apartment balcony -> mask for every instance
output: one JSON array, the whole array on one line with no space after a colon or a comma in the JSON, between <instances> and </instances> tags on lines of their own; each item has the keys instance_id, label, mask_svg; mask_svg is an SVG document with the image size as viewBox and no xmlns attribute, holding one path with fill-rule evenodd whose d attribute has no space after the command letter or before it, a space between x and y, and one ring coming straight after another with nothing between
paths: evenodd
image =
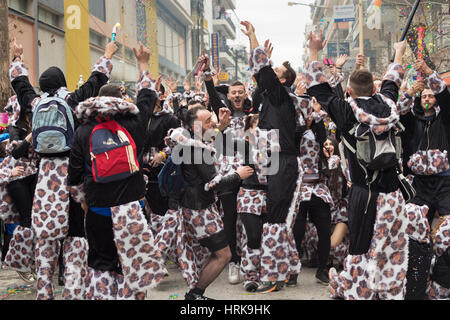
<instances>
[{"instance_id":1,"label":"apartment balcony","mask_svg":"<svg viewBox=\"0 0 450 320\"><path fill-rule=\"evenodd\" d=\"M228 36L228 39L236 39L236 27L230 17L223 15L219 18L217 18L213 20L213 26L214 32L219 32L219 31L223 34Z\"/></svg>"},{"instance_id":2,"label":"apartment balcony","mask_svg":"<svg viewBox=\"0 0 450 320\"><path fill-rule=\"evenodd\" d=\"M225 47L220 46L222 47L219 47L219 53L220 67L224 67L223 66L226 68L233 67L235 64L235 62L232 54L228 46L223 46Z\"/></svg>"}]
</instances>

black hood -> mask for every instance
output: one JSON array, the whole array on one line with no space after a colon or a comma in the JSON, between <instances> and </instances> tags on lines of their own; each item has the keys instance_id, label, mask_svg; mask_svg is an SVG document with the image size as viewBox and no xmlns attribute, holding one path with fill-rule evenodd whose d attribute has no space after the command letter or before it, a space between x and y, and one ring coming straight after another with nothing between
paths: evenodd
<instances>
[{"instance_id":1,"label":"black hood","mask_svg":"<svg viewBox=\"0 0 450 320\"><path fill-rule=\"evenodd\" d=\"M368 100L355 98L356 104L366 112L375 116L379 118L387 118L391 115L391 110L389 106L385 103L384 102L380 96L376 95L373 95L370 100L369 98Z\"/></svg>"},{"instance_id":2,"label":"black hood","mask_svg":"<svg viewBox=\"0 0 450 320\"><path fill-rule=\"evenodd\" d=\"M39 85L42 91L51 95L56 94L56 91L62 87L67 87L66 79L62 71L57 67L51 67L41 74L39 81Z\"/></svg>"}]
</instances>

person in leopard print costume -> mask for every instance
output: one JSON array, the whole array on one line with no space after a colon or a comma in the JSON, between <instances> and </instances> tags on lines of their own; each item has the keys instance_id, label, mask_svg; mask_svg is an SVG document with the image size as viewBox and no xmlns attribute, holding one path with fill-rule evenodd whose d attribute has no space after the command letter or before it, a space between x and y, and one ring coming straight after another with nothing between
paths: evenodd
<instances>
[{"instance_id":1,"label":"person in leopard print costume","mask_svg":"<svg viewBox=\"0 0 450 320\"><path fill-rule=\"evenodd\" d=\"M202 300L207 299L203 294L208 286L218 276L230 259L230 251L223 228L223 223L216 205L215 192L220 192L231 187L236 188L241 180L245 179L254 172L250 167L240 167L233 173L226 175L222 175L218 173L215 166L216 152L214 141L217 126L220 131L224 131L230 122L230 111L224 107L220 111L220 122L218 126L212 118L212 114L203 107L199 106L189 110L186 116L185 123L186 129L181 128L172 131L167 142L172 148L172 159L181 164L183 175L187 185L180 201L181 224L194 243L184 242L184 247L178 249L179 261L181 269L189 269L196 271L193 275L193 279L188 279L191 289L185 296L185 300ZM210 253L209 257L206 261L199 255L201 247L207 248ZM199 269L199 261L203 262ZM203 155L199 159L198 155Z\"/></svg>"},{"instance_id":2,"label":"person in leopard print costume","mask_svg":"<svg viewBox=\"0 0 450 320\"><path fill-rule=\"evenodd\" d=\"M38 167L38 157L31 147L30 143L31 139L31 127L29 123L29 114L25 114L18 101L17 96L13 96L9 100L5 110L10 114L8 125L10 135L10 139L6 148L7 156L1 165L2 169L0 177L3 182L2 187L2 211L5 215L6 220L10 220L10 214L19 214L19 225L14 230L14 234L5 236L5 242L8 242L9 248L4 257L4 267L12 270L16 270L20 275L34 273L34 252L35 242L33 230L31 228L31 219L33 195L36 182Z\"/></svg>"},{"instance_id":3,"label":"person in leopard print costume","mask_svg":"<svg viewBox=\"0 0 450 320\"><path fill-rule=\"evenodd\" d=\"M402 142L404 146L403 165L407 174L414 174L413 186L416 190L417 194L413 202L419 205L426 205L430 208L428 218L430 225L436 212L441 216L450 215L450 164L449 160L450 144L450 94L445 82L437 72L428 67L422 59L416 62L415 69L424 75L424 79L416 80L411 88L402 93L399 103L399 107L401 114L401 121L406 129L402 136Z\"/></svg>"},{"instance_id":4,"label":"person in leopard print costume","mask_svg":"<svg viewBox=\"0 0 450 320\"><path fill-rule=\"evenodd\" d=\"M343 265L343 261L348 254L348 220L347 207L348 203L346 179L341 168L340 159L335 153L338 149L338 142L332 137L328 137L324 145L323 152L327 161L327 177L326 182L333 200L333 205L331 209L331 237L330 252L328 264L335 266L340 270ZM312 264L316 264L314 258L316 254L318 241L317 230L313 224L308 220L304 243L305 251Z\"/></svg>"},{"instance_id":5,"label":"person in leopard print costume","mask_svg":"<svg viewBox=\"0 0 450 320\"><path fill-rule=\"evenodd\" d=\"M83 184L85 192L86 228L89 249L85 299L94 300L121 299L140 300L145 299L148 289L157 285L164 276L163 256L154 243L154 239L144 214L145 184L142 167L142 158L146 126L155 106L157 82L152 79L148 71L149 50L141 45L135 52L140 68L140 74L137 84L137 105L122 100L119 86L107 85L102 87L98 97L86 100L78 105L75 114L83 124L78 128L72 149L69 165L69 184L74 187ZM109 119L113 119L128 132L134 144L133 153L139 165L136 171L127 176L102 183L94 179L94 171L86 168L92 168L92 158L89 148L91 135L96 125Z\"/></svg>"},{"instance_id":6,"label":"person in leopard print costume","mask_svg":"<svg viewBox=\"0 0 450 320\"><path fill-rule=\"evenodd\" d=\"M310 54L307 65L306 83L309 95L314 96L329 115L340 131L345 142L344 153L349 162L349 168L352 181L349 197L348 218L349 224L349 255L344 263L344 269L341 273L344 285L341 293L348 299L404 299L406 278L408 263L407 255L409 238L406 234L406 220L405 201L402 194L396 165L383 169L381 174L361 164L355 154L356 135L351 133L353 127L358 124L377 135L393 130L401 118L396 103L399 96L398 92L405 73L401 64L406 47L406 41L396 43L394 47L396 52L394 63L389 66L379 94L374 86L372 74L366 70L355 70L350 77L349 97L347 100L339 99L333 92L323 71L323 65L318 60L319 52L323 49L322 30L318 35L311 32L309 43ZM330 277L334 279L334 275L331 268Z\"/></svg>"},{"instance_id":7,"label":"person in leopard print costume","mask_svg":"<svg viewBox=\"0 0 450 320\"><path fill-rule=\"evenodd\" d=\"M434 254L431 266L431 275L427 285L426 294L426 300L450 300L450 278L449 280L450 270L450 216L445 216L440 218L440 219L437 231L434 237Z\"/></svg>"}]
</instances>

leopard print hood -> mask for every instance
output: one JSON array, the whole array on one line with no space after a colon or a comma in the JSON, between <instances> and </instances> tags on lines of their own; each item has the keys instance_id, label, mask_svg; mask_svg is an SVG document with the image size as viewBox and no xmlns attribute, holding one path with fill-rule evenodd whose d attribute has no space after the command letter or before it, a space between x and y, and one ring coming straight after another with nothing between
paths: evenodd
<instances>
[{"instance_id":1,"label":"leopard print hood","mask_svg":"<svg viewBox=\"0 0 450 320\"><path fill-rule=\"evenodd\" d=\"M192 147L205 149L210 151L215 154L216 150L214 147L214 141L208 143L204 142L199 139L194 139L189 131L184 128L180 127L178 128L169 130L168 134L165 139L165 143L169 148L173 150L177 145L184 147Z\"/></svg>"},{"instance_id":2,"label":"leopard print hood","mask_svg":"<svg viewBox=\"0 0 450 320\"><path fill-rule=\"evenodd\" d=\"M139 114L139 110L135 104L131 103L119 98L113 97L96 97L85 100L77 106L75 112L76 117L81 121L85 121L90 119L101 118L103 119L113 117L117 115L135 115Z\"/></svg>"}]
</instances>

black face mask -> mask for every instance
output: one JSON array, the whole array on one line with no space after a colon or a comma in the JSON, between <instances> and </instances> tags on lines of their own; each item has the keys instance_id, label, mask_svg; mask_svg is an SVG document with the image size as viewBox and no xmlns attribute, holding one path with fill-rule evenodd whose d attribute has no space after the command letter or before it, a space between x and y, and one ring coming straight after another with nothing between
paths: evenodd
<instances>
[{"instance_id":1,"label":"black face mask","mask_svg":"<svg viewBox=\"0 0 450 320\"><path fill-rule=\"evenodd\" d=\"M51 67L45 71L40 77L39 82L40 87L42 91L51 95L56 94L57 90L63 87L67 87L66 80L64 75L62 71L57 67Z\"/></svg>"}]
</instances>

